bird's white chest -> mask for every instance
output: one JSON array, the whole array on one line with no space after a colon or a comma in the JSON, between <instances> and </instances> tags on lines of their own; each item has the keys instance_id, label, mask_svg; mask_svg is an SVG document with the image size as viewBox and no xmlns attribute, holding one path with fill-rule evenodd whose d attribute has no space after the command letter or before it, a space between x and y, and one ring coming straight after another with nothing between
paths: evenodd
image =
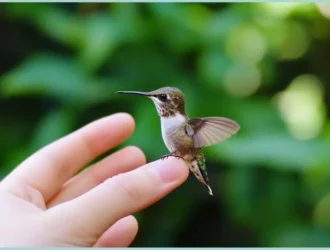
<instances>
[{"instance_id":1,"label":"bird's white chest","mask_svg":"<svg viewBox=\"0 0 330 250\"><path fill-rule=\"evenodd\" d=\"M163 117L161 118L161 122L162 136L165 144L169 151L171 152L175 151L175 147L174 143L173 138L175 131L184 123L186 119L183 115L179 114L176 114L176 115L168 117Z\"/></svg>"}]
</instances>

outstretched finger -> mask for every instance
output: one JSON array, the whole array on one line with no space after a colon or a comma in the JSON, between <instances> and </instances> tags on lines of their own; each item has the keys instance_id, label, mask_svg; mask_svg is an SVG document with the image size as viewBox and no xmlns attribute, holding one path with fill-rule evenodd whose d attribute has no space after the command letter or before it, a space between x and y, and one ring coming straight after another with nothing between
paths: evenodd
<instances>
[{"instance_id":1,"label":"outstretched finger","mask_svg":"<svg viewBox=\"0 0 330 250\"><path fill-rule=\"evenodd\" d=\"M185 181L188 176L189 171L184 161L171 158L163 161L159 160L151 163L127 173L121 174L107 180L82 196L47 210L46 214L51 218L58 218L59 228L63 224L67 225L70 219L70 227L66 226L66 230L75 232L79 231L81 237L88 239L92 243L98 239L110 226L120 219L136 212L154 203L166 195ZM96 238L91 239L91 235Z\"/></svg>"},{"instance_id":2,"label":"outstretched finger","mask_svg":"<svg viewBox=\"0 0 330 250\"><path fill-rule=\"evenodd\" d=\"M1 183L1 187L14 193L21 193L21 189L26 189L31 187L41 193L46 202L57 192L59 191L63 184L71 178L77 171L96 157L119 144L130 136L134 129L134 120L129 114L120 113L100 119L58 140L43 148L34 154L25 161L17 168Z\"/></svg>"},{"instance_id":3,"label":"outstretched finger","mask_svg":"<svg viewBox=\"0 0 330 250\"><path fill-rule=\"evenodd\" d=\"M138 147L130 146L123 149L112 154L91 166L80 173L67 182L57 194L48 202L47 206L48 208L70 200L75 198L85 193L101 183L107 179L115 175L122 173L127 172L145 164L146 160L143 152Z\"/></svg>"}]
</instances>

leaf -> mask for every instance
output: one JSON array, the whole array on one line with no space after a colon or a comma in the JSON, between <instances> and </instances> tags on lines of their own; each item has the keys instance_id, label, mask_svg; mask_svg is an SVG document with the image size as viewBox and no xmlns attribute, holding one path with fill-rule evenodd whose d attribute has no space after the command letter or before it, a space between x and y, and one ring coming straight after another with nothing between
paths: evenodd
<instances>
[{"instance_id":1,"label":"leaf","mask_svg":"<svg viewBox=\"0 0 330 250\"><path fill-rule=\"evenodd\" d=\"M61 8L54 4L48 3L32 3L28 4L10 4L6 5L6 11L9 16L25 20L33 24L42 32L51 38L60 43L70 46L74 48L79 48L82 40L85 27L81 19L74 15L70 15L70 13Z\"/></svg>"},{"instance_id":2,"label":"leaf","mask_svg":"<svg viewBox=\"0 0 330 250\"><path fill-rule=\"evenodd\" d=\"M31 152L35 151L48 144L68 134L72 131L75 119L74 115L68 110L64 109L60 109L55 111L51 112L42 119L39 124L35 129L34 135L32 136L32 140L29 147L31 150Z\"/></svg>"},{"instance_id":3,"label":"leaf","mask_svg":"<svg viewBox=\"0 0 330 250\"><path fill-rule=\"evenodd\" d=\"M209 10L203 6L199 4L194 4L188 5L168 3L153 3L148 5L151 11L155 15L155 20L160 27L158 30L162 32L160 34L166 42L168 46L174 51L178 53L184 53L193 49L197 47L201 44L204 31L206 25L209 18Z\"/></svg>"},{"instance_id":4,"label":"leaf","mask_svg":"<svg viewBox=\"0 0 330 250\"><path fill-rule=\"evenodd\" d=\"M97 103L110 98L113 92L109 91L111 89L109 84L105 84L102 82L98 82L81 68L75 64L72 60L54 55L46 54L42 54L30 58L18 67L2 77L0 80L1 87L0 89L1 93L7 96L42 95L50 96L70 104L73 105L85 105L93 103Z\"/></svg>"},{"instance_id":5,"label":"leaf","mask_svg":"<svg viewBox=\"0 0 330 250\"><path fill-rule=\"evenodd\" d=\"M116 47L119 39L118 34L118 26L109 15L98 13L88 17L85 21L84 27L85 25L84 33L78 59L87 70L94 71L100 68L110 56Z\"/></svg>"},{"instance_id":6,"label":"leaf","mask_svg":"<svg viewBox=\"0 0 330 250\"><path fill-rule=\"evenodd\" d=\"M330 162L330 157L328 150L330 146L329 143L320 139L316 139L308 141L299 141L294 139L287 134L282 133L274 134L266 134L252 135L248 137L233 137L229 140L210 148L210 151L215 159L224 159L227 161L237 164L246 164L252 166L259 165L263 165L283 170L296 171L302 171L315 165L325 162L329 164Z\"/></svg>"}]
</instances>

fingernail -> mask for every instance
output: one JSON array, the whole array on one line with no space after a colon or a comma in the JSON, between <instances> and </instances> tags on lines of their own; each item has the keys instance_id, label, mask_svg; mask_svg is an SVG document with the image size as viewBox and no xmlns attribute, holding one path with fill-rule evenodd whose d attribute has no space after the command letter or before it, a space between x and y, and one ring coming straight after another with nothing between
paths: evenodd
<instances>
[{"instance_id":1,"label":"fingernail","mask_svg":"<svg viewBox=\"0 0 330 250\"><path fill-rule=\"evenodd\" d=\"M180 177L181 172L182 174L182 168L181 170L183 163L178 160L160 160L160 163L155 165L154 170L157 171L160 177L163 182L172 182L178 180Z\"/></svg>"}]
</instances>

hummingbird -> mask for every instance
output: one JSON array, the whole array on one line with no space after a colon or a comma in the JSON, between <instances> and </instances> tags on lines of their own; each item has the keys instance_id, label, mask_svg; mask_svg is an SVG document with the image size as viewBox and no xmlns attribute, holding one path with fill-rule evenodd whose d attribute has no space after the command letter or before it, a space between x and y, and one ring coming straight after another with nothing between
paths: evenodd
<instances>
[{"instance_id":1,"label":"hummingbird","mask_svg":"<svg viewBox=\"0 0 330 250\"><path fill-rule=\"evenodd\" d=\"M172 87L164 87L150 92L128 91L118 91L119 94L128 94L145 96L151 99L155 105L158 115L160 116L162 137L165 144L170 153L162 156L159 158L164 159L170 156L183 159L191 171L200 182L206 186L210 195L213 195L209 182L206 166L206 162L202 147L209 146L220 142L235 134L240 128L239 124L230 119L222 117L189 118L185 111L185 99L184 95L178 88Z\"/></svg>"}]
</instances>

